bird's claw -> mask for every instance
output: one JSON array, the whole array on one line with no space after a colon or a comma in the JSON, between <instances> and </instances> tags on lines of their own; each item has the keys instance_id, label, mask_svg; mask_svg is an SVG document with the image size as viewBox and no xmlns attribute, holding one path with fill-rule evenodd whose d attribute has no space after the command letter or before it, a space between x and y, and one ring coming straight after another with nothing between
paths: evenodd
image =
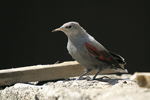
<instances>
[{"instance_id":1,"label":"bird's claw","mask_svg":"<svg viewBox=\"0 0 150 100\"><path fill-rule=\"evenodd\" d=\"M88 76L86 77L80 77L75 80L93 80Z\"/></svg>"}]
</instances>

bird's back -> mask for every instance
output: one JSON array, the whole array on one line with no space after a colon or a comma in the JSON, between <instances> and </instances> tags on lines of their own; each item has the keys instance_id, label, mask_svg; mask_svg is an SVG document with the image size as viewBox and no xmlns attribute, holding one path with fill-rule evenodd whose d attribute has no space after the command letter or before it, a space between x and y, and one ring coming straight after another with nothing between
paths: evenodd
<instances>
[{"instance_id":1,"label":"bird's back","mask_svg":"<svg viewBox=\"0 0 150 100\"><path fill-rule=\"evenodd\" d=\"M91 69L98 69L96 68L101 67L101 69L114 68L118 68L122 69L122 68L119 64L119 63L112 54L108 51L98 42L91 36L89 34L84 37L86 38L82 37L82 38L79 37L75 39L76 38L72 39L74 40L68 39L68 43L67 48L69 52L70 55L77 61L81 64L85 66L86 68Z\"/></svg>"},{"instance_id":2,"label":"bird's back","mask_svg":"<svg viewBox=\"0 0 150 100\"><path fill-rule=\"evenodd\" d=\"M83 39L82 37L81 41L79 38L74 41L73 39L73 41L69 39L68 40L67 48L69 52L70 55L77 61L88 69L96 69L100 66L104 66L106 64L102 62L101 62L94 57L89 54L89 50L88 52L86 45L84 44L87 43L93 44L93 40L95 38L91 37L92 38L94 38L92 39ZM104 49L106 48L101 47Z\"/></svg>"}]
</instances>

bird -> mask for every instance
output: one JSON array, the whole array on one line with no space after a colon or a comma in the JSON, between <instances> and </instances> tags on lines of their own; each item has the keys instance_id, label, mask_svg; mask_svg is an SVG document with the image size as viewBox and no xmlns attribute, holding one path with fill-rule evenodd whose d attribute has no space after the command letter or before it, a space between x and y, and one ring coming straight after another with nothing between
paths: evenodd
<instances>
[{"instance_id":1,"label":"bird","mask_svg":"<svg viewBox=\"0 0 150 100\"><path fill-rule=\"evenodd\" d=\"M68 38L67 49L72 57L74 59L80 64L84 66L86 70L86 72L81 75L78 79L80 80L82 77L88 73L93 70L98 70L98 71L94 76L92 79L95 80L97 75L102 71L107 69L111 69L116 70L123 73L128 73L128 72L124 67L124 66L126 63L124 59L124 58L117 54L113 52L109 51L101 44L97 41L94 37L87 33L85 29L81 27L79 23L74 21L71 21L64 24L59 28L54 29L52 32L62 31L63 32L67 35Z\"/></svg>"}]
</instances>

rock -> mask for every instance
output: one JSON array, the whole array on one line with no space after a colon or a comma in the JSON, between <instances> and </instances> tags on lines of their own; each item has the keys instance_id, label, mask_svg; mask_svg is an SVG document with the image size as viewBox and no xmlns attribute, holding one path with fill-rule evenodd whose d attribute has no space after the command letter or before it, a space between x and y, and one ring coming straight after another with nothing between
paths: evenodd
<instances>
[{"instance_id":1,"label":"rock","mask_svg":"<svg viewBox=\"0 0 150 100\"><path fill-rule=\"evenodd\" d=\"M138 85L141 87L143 87L150 88L150 73L143 72L145 73L141 72L135 72L137 73L133 73L135 74L129 79L137 81Z\"/></svg>"},{"instance_id":2,"label":"rock","mask_svg":"<svg viewBox=\"0 0 150 100\"><path fill-rule=\"evenodd\" d=\"M66 61L66 62L55 64L39 65L29 66L16 68L0 70L0 86L11 85L17 83L29 82L38 81L54 80L63 79L65 78L79 76L84 73L84 71L85 67L79 64L78 62L74 61ZM107 69L102 71L98 74L115 73L119 71L111 69ZM92 75L96 74L98 70L94 70L88 73L86 74L88 75ZM38 74L38 78L37 76Z\"/></svg>"},{"instance_id":3,"label":"rock","mask_svg":"<svg viewBox=\"0 0 150 100\"><path fill-rule=\"evenodd\" d=\"M39 86L37 85L31 85L23 83L18 83L13 86L7 87L3 90L1 91L0 96L0 100L136 100L148 100L150 95L150 89L146 88L140 88L136 82L128 79L132 76L128 74L124 74L120 76L114 74L112 75L106 75L111 79L95 80L88 80L90 81L84 80L73 80L74 78L69 79L71 80L59 80L55 82L48 82L44 84ZM98 75L98 77L102 77L102 75Z\"/></svg>"}]
</instances>

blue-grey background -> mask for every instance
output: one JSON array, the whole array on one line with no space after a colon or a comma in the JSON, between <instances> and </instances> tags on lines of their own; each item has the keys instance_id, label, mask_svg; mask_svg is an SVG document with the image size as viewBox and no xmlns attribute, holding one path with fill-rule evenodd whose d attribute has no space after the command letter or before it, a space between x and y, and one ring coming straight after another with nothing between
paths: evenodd
<instances>
[{"instance_id":1,"label":"blue-grey background","mask_svg":"<svg viewBox=\"0 0 150 100\"><path fill-rule=\"evenodd\" d=\"M51 31L56 28L61 26L64 23L70 21L76 21L93 36L103 45L109 50L119 54L123 56L127 63L126 67L130 73L134 73L136 71L150 71L150 64L149 66L150 58L150 42L149 38L150 30L150 10L149 1L135 0L137 1L117 0L119 1L110 0L112 1L102 0L97 1L89 0L84 0L80 1L76 0L57 0L25 1L21 0L15 1L11 0L7 1L3 0L0 4L0 69L12 68L32 65L41 64L51 64L60 61L60 62L73 60L67 51L66 47L67 41L67 37L62 32L52 33Z\"/></svg>"}]
</instances>

